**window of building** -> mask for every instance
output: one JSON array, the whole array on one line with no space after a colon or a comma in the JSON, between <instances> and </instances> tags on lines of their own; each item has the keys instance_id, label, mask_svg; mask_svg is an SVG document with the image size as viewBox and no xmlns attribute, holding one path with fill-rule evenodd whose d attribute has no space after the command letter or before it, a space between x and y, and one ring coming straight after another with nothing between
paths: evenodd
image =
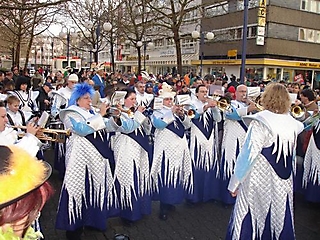
<instances>
[{"instance_id":1,"label":"window of building","mask_svg":"<svg viewBox=\"0 0 320 240\"><path fill-rule=\"evenodd\" d=\"M304 29L300 28L299 31L299 35L298 39L301 41L306 41L306 29Z\"/></svg>"},{"instance_id":2,"label":"window of building","mask_svg":"<svg viewBox=\"0 0 320 240\"><path fill-rule=\"evenodd\" d=\"M320 13L320 0L301 0L301 10L302 10L308 11L316 13Z\"/></svg>"},{"instance_id":3,"label":"window of building","mask_svg":"<svg viewBox=\"0 0 320 240\"><path fill-rule=\"evenodd\" d=\"M226 14L228 13L228 3L227 1L223 1L223 2L213 4L205 8L205 14L207 17L211 17Z\"/></svg>"},{"instance_id":4,"label":"window of building","mask_svg":"<svg viewBox=\"0 0 320 240\"><path fill-rule=\"evenodd\" d=\"M316 43L320 43L320 31L317 31L316 34Z\"/></svg>"},{"instance_id":5,"label":"window of building","mask_svg":"<svg viewBox=\"0 0 320 240\"><path fill-rule=\"evenodd\" d=\"M174 45L174 41L173 38L166 38L166 46L173 46Z\"/></svg>"},{"instance_id":6,"label":"window of building","mask_svg":"<svg viewBox=\"0 0 320 240\"><path fill-rule=\"evenodd\" d=\"M307 32L307 41L310 42L314 42L314 38L315 40L314 35L315 31L313 30L308 29Z\"/></svg>"},{"instance_id":7,"label":"window of building","mask_svg":"<svg viewBox=\"0 0 320 240\"><path fill-rule=\"evenodd\" d=\"M250 27L250 36L248 36L252 38L257 36L257 26L254 26Z\"/></svg>"},{"instance_id":8,"label":"window of building","mask_svg":"<svg viewBox=\"0 0 320 240\"><path fill-rule=\"evenodd\" d=\"M163 39L159 39L155 40L154 44L155 42L155 47L161 47L165 44L163 44Z\"/></svg>"},{"instance_id":9,"label":"window of building","mask_svg":"<svg viewBox=\"0 0 320 240\"><path fill-rule=\"evenodd\" d=\"M236 28L236 39L241 39L242 37L242 28L238 28L237 30Z\"/></svg>"},{"instance_id":10,"label":"window of building","mask_svg":"<svg viewBox=\"0 0 320 240\"><path fill-rule=\"evenodd\" d=\"M237 10L239 11L244 10L244 0L238 0L237 3Z\"/></svg>"}]
</instances>

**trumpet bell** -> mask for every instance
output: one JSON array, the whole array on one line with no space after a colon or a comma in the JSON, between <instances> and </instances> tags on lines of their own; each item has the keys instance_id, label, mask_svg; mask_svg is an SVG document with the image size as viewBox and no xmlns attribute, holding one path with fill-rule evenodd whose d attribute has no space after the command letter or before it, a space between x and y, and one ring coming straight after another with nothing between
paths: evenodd
<instances>
[{"instance_id":1,"label":"trumpet bell","mask_svg":"<svg viewBox=\"0 0 320 240\"><path fill-rule=\"evenodd\" d=\"M305 108L301 105L292 105L291 108L290 112L291 114L295 119L299 120L303 119L306 113Z\"/></svg>"},{"instance_id":2,"label":"trumpet bell","mask_svg":"<svg viewBox=\"0 0 320 240\"><path fill-rule=\"evenodd\" d=\"M191 119L195 117L196 112L192 107L191 105L184 105L183 108L184 111L187 116L187 117Z\"/></svg>"}]
</instances>

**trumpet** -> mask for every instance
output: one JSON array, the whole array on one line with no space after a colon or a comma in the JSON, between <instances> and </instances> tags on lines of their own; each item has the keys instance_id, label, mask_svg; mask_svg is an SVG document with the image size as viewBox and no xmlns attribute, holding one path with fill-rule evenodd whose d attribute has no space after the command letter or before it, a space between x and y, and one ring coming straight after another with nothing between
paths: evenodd
<instances>
[{"instance_id":1,"label":"trumpet","mask_svg":"<svg viewBox=\"0 0 320 240\"><path fill-rule=\"evenodd\" d=\"M293 104L291 107L290 112L293 117L298 120L302 120L305 116L306 112L306 110L304 106L302 104L298 105Z\"/></svg>"},{"instance_id":2,"label":"trumpet","mask_svg":"<svg viewBox=\"0 0 320 240\"><path fill-rule=\"evenodd\" d=\"M35 136L40 140L54 142L63 143L66 141L66 137L71 135L71 131L70 129L64 130L58 129L40 128L38 132L37 132ZM26 130L28 128L25 126L8 126L8 127L16 129ZM25 135L23 134L19 134L19 137L23 137ZM48 135L48 134L52 135L52 137Z\"/></svg>"},{"instance_id":3,"label":"trumpet","mask_svg":"<svg viewBox=\"0 0 320 240\"><path fill-rule=\"evenodd\" d=\"M227 98L223 97L219 95L213 95L213 97L211 97L207 96L207 99L216 101L217 103L217 107L220 111L224 112L231 111L231 106Z\"/></svg>"},{"instance_id":4,"label":"trumpet","mask_svg":"<svg viewBox=\"0 0 320 240\"><path fill-rule=\"evenodd\" d=\"M185 105L183 105L183 110L185 114L186 114L188 118L193 119L195 116L196 112L192 107L191 105L187 104Z\"/></svg>"}]
</instances>

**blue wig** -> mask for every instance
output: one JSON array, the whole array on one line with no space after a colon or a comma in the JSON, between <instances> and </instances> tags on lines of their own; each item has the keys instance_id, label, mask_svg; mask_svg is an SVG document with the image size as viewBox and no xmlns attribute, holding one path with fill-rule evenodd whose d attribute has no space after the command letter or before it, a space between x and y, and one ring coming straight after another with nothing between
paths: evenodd
<instances>
[{"instance_id":1,"label":"blue wig","mask_svg":"<svg viewBox=\"0 0 320 240\"><path fill-rule=\"evenodd\" d=\"M68 106L75 105L77 105L77 102L79 98L89 93L90 97L92 98L94 94L94 90L93 87L86 83L80 83L75 85L73 90L69 101Z\"/></svg>"}]
</instances>

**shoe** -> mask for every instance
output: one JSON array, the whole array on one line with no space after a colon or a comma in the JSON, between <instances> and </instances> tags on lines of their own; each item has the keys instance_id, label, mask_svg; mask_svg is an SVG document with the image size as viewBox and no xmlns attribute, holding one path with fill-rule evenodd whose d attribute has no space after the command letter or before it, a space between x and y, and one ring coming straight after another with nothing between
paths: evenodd
<instances>
[{"instance_id":1,"label":"shoe","mask_svg":"<svg viewBox=\"0 0 320 240\"><path fill-rule=\"evenodd\" d=\"M166 214L160 214L159 217L160 220L166 221L168 219L168 215Z\"/></svg>"}]
</instances>

